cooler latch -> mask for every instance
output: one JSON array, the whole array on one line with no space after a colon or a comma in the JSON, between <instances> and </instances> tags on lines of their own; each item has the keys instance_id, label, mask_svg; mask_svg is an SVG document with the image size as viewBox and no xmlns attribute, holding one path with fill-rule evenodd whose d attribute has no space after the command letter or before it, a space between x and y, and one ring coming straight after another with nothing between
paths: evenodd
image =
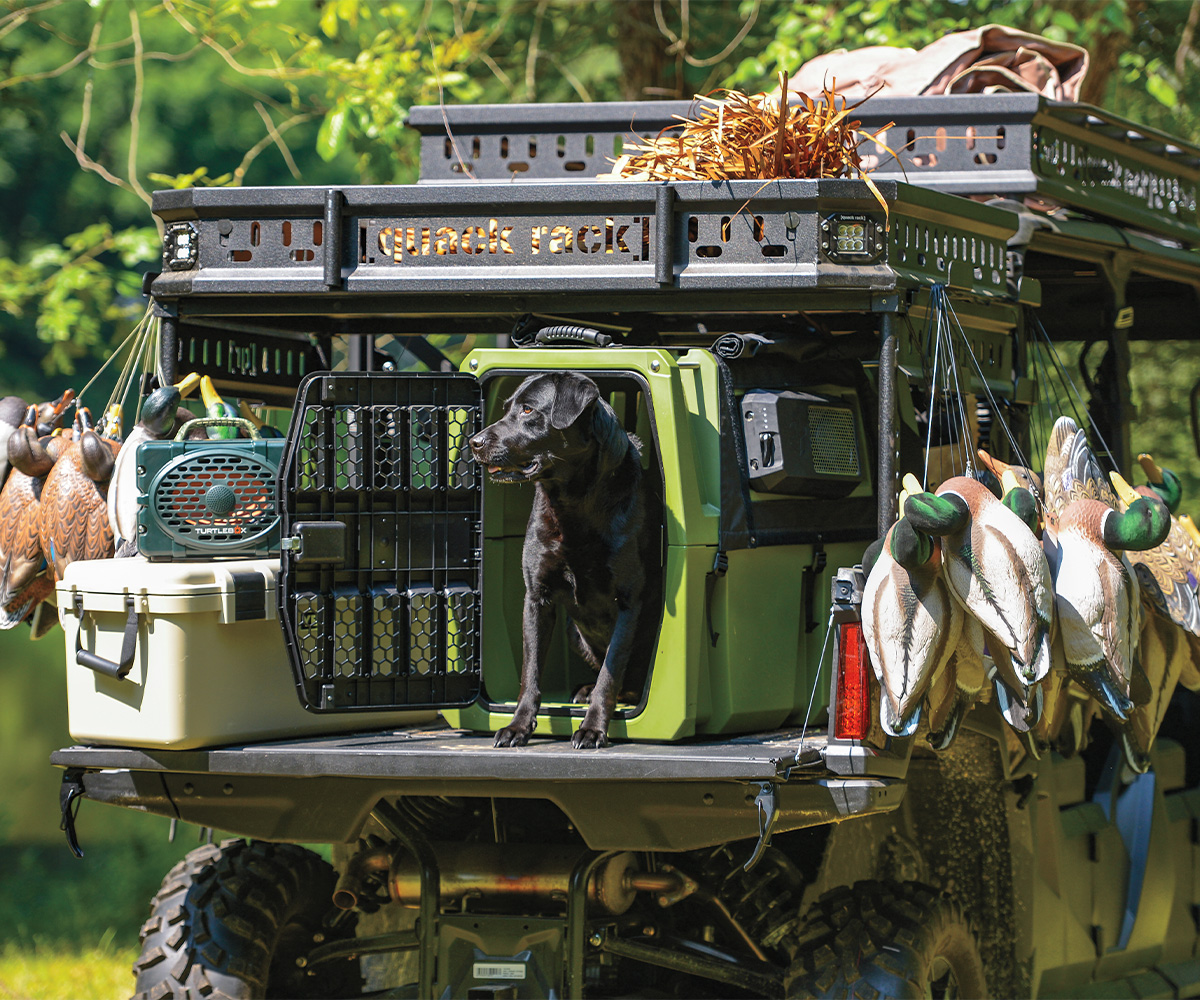
<instances>
[{"instance_id":1,"label":"cooler latch","mask_svg":"<svg viewBox=\"0 0 1200 1000\"><path fill-rule=\"evenodd\" d=\"M110 661L82 648L84 607L82 592L74 591L74 609L79 620L75 648L76 663L116 680L124 680L131 669L134 660L140 617L136 609L135 598L131 595L126 595L125 600L127 619L123 634L120 662Z\"/></svg>"}]
</instances>

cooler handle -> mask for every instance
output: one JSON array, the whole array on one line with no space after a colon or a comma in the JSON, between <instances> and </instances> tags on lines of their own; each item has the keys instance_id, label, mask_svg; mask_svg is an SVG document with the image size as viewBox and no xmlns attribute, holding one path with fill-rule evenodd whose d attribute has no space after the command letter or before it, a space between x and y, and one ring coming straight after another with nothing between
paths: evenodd
<instances>
[{"instance_id":1,"label":"cooler handle","mask_svg":"<svg viewBox=\"0 0 1200 1000\"><path fill-rule=\"evenodd\" d=\"M76 663L116 680L124 680L131 669L133 664L140 617L133 596L126 595L127 620L123 634L120 663L115 663L82 648L83 620L84 611L82 592L76 591L74 595L75 611L79 619L75 648Z\"/></svg>"}]
</instances>

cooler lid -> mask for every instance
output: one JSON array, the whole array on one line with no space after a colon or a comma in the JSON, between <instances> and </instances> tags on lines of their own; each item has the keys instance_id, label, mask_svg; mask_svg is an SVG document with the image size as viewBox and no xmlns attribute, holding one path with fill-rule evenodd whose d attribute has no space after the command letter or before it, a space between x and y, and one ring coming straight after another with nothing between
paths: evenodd
<instances>
[{"instance_id":1,"label":"cooler lid","mask_svg":"<svg viewBox=\"0 0 1200 1000\"><path fill-rule=\"evenodd\" d=\"M218 609L229 620L275 617L274 592L281 562L278 558L241 560L153 562L139 556L130 558L77 561L68 566L63 579L55 585L60 610L74 608L76 593L82 598L84 609L90 611L114 611L123 609L126 594L135 596L137 611L155 614L184 614Z\"/></svg>"}]
</instances>

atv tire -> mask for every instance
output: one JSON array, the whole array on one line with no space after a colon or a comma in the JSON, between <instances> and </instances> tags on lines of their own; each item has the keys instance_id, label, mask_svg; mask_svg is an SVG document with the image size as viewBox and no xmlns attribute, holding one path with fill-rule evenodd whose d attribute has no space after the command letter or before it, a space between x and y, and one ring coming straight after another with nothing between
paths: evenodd
<instances>
[{"instance_id":1,"label":"atv tire","mask_svg":"<svg viewBox=\"0 0 1200 1000\"><path fill-rule=\"evenodd\" d=\"M921 998L980 998L988 995L978 944L959 905L932 887L916 882L895 883L865 881L825 893L808 911L797 942L796 957L786 976L787 998Z\"/></svg>"},{"instance_id":2,"label":"atv tire","mask_svg":"<svg viewBox=\"0 0 1200 1000\"><path fill-rule=\"evenodd\" d=\"M233 839L193 850L168 873L151 904L151 914L141 930L141 953L134 965L136 1000L250 1000L257 998L351 997L361 994L362 981L357 962L340 959L320 963L310 971L297 964L318 943L354 937L353 918L330 929L323 920L331 911L336 876L332 867L312 852L295 845Z\"/></svg>"}]
</instances>

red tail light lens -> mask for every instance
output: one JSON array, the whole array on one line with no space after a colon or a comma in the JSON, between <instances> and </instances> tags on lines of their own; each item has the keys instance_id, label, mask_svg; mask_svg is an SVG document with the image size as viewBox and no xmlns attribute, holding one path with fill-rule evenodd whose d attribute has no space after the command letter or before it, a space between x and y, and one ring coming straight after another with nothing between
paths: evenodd
<instances>
[{"instance_id":1,"label":"red tail light lens","mask_svg":"<svg viewBox=\"0 0 1200 1000\"><path fill-rule=\"evenodd\" d=\"M838 739L853 740L862 740L867 737L870 723L869 704L868 656L861 623L851 622L839 625L839 645L837 699L835 714L834 736Z\"/></svg>"}]
</instances>

